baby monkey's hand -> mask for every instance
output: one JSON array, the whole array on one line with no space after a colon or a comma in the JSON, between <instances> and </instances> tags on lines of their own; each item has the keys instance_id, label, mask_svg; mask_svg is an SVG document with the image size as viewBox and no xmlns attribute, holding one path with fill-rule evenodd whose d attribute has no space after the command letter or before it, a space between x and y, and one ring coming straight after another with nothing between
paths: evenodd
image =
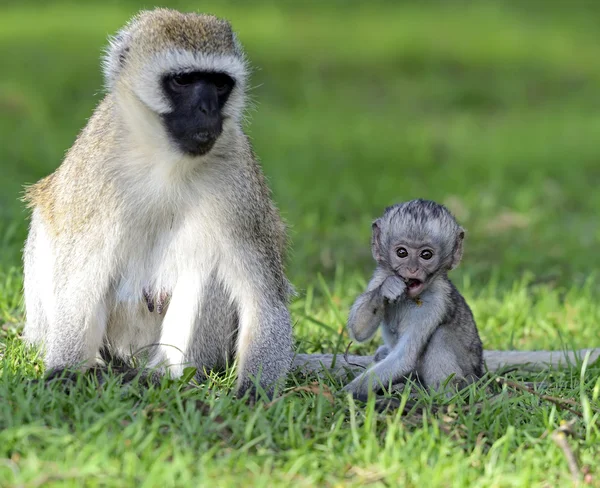
<instances>
[{"instance_id":1,"label":"baby monkey's hand","mask_svg":"<svg viewBox=\"0 0 600 488\"><path fill-rule=\"evenodd\" d=\"M405 293L406 289L406 284L402 279L395 275L391 275L385 280L381 286L381 296L386 300L393 303L401 297Z\"/></svg>"}]
</instances>

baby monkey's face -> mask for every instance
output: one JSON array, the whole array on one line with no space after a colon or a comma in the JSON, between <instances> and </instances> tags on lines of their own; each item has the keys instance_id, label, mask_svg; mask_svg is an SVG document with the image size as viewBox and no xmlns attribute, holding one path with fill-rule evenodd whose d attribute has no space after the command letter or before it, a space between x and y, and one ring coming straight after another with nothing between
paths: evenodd
<instances>
[{"instance_id":1,"label":"baby monkey's face","mask_svg":"<svg viewBox=\"0 0 600 488\"><path fill-rule=\"evenodd\" d=\"M410 241L403 239L396 242L390 248L390 252L389 261L393 270L407 284L407 293L409 297L414 298L420 295L428 286L439 269L442 258L442 249L431 242L424 242Z\"/></svg>"},{"instance_id":2,"label":"baby monkey's face","mask_svg":"<svg viewBox=\"0 0 600 488\"><path fill-rule=\"evenodd\" d=\"M383 216L372 223L372 255L380 266L394 273L406 283L408 296L412 298L418 297L438 278L457 266L462 256L464 231L445 207L432 201L417 199L387 208Z\"/></svg>"}]
</instances>

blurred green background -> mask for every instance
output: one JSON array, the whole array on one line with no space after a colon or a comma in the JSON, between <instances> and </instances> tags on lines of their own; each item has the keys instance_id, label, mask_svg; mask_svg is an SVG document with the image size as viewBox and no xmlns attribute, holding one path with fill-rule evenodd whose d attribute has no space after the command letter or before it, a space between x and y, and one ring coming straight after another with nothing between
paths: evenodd
<instances>
[{"instance_id":1,"label":"blurred green background","mask_svg":"<svg viewBox=\"0 0 600 488\"><path fill-rule=\"evenodd\" d=\"M339 267L366 277L372 266L369 248L370 223L389 204L421 196L448 204L469 232L465 260L455 275L478 285L493 279L507 287L530 271L536 280L566 285L582 283L596 268L600 231L598 225L600 169L600 2L557 1L451 2L253 2L181 1L162 4L185 10L198 9L229 18L246 48L253 67L249 131L280 208L290 225L293 250L289 258L289 276L301 290L320 272L330 278ZM140 8L154 6L145 2L5 2L0 12L0 267L18 266L28 216L18 199L23 186L53 171L103 95L99 59L106 40Z\"/></svg>"},{"instance_id":2,"label":"blurred green background","mask_svg":"<svg viewBox=\"0 0 600 488\"><path fill-rule=\"evenodd\" d=\"M288 262L289 276L300 292L291 307L299 352L342 352L350 340L343 330L347 311L371 271L370 224L389 204L422 196L448 205L468 231L464 263L451 275L472 308L486 349L529 349L600 346L600 280L598 270L600 180L600 0L515 0L370 2L330 1L241 2L184 0L161 5L215 13L232 21L254 67L247 128L290 230L292 247ZM287 396L265 409L245 405L227 394L233 376L216 374L206 387L154 389L120 387L115 378L101 387L82 378L73 390L28 381L44 372L39 358L25 350L18 331L23 321L21 251L27 228L27 213L19 199L23 188L56 168L102 96L100 57L108 38L138 10L154 3L128 1L32 2L0 0L0 458L0 486L198 486L218 480L221 486L570 486L571 480L564 457L550 433L573 415L522 390L488 398L489 388L471 391L466 409L425 410L422 415L374 414L373 405L357 407L337 391L341 385L327 378L317 386L333 392L332 402L309 379L291 374ZM526 376L542 392L565 399L584 415L571 441L583 465L591 466L591 486L598 486L600 364ZM372 353L381 341L351 346L351 353Z\"/></svg>"}]
</instances>

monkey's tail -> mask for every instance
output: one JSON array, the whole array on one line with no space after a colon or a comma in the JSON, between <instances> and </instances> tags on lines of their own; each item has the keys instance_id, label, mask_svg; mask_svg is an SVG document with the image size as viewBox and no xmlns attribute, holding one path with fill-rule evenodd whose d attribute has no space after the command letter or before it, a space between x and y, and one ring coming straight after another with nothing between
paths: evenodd
<instances>
[{"instance_id":1,"label":"monkey's tail","mask_svg":"<svg viewBox=\"0 0 600 488\"><path fill-rule=\"evenodd\" d=\"M600 358L600 348L592 348L573 351L511 351L489 350L484 351L484 357L488 370L495 371L510 367L517 367L521 370L535 371L574 364L583 361L587 353L590 352L589 364ZM317 373L326 371L334 376L343 377L349 372L356 374L367 368L373 361L373 356L348 355L340 354L297 354L294 359L293 367L305 373Z\"/></svg>"},{"instance_id":2,"label":"monkey's tail","mask_svg":"<svg viewBox=\"0 0 600 488\"><path fill-rule=\"evenodd\" d=\"M489 370L496 371L507 367L516 366L523 370L536 371L545 369L571 365L575 365L583 361L589 351L589 363L596 361L600 356L600 348L591 348L571 351L567 350L561 350L547 351L543 350L535 351L519 351L513 350L509 351L489 350L484 350L484 359Z\"/></svg>"}]
</instances>

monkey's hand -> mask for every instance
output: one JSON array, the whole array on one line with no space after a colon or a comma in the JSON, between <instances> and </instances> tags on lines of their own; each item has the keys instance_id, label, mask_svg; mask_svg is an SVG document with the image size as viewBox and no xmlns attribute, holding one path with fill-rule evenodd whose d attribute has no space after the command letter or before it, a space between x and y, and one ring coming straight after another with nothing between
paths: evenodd
<instances>
[{"instance_id":1,"label":"monkey's hand","mask_svg":"<svg viewBox=\"0 0 600 488\"><path fill-rule=\"evenodd\" d=\"M361 401L366 402L370 391L376 390L381 386L376 375L374 375L372 370L367 370L358 376L343 388L344 391L352 394L353 398Z\"/></svg>"},{"instance_id":2,"label":"monkey's hand","mask_svg":"<svg viewBox=\"0 0 600 488\"><path fill-rule=\"evenodd\" d=\"M393 303L399 299L406 291L406 285L402 279L395 275L391 275L385 280L381 286L380 292L382 297L388 302Z\"/></svg>"}]
</instances>

